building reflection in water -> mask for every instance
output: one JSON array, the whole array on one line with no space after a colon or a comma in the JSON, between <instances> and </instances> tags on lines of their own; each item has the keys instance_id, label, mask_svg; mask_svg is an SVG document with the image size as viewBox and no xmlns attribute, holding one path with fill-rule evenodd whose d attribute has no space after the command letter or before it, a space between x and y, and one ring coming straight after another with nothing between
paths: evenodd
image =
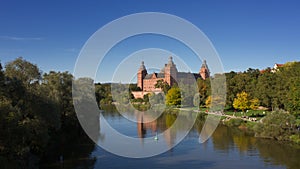
<instances>
[{"instance_id":1,"label":"building reflection in water","mask_svg":"<svg viewBox=\"0 0 300 169\"><path fill-rule=\"evenodd\" d=\"M138 137L142 139L141 140L146 137L147 133L147 130L151 132L150 135L151 136L155 135L157 131L157 120L152 121L150 122L144 123L144 121L149 121L153 118L146 115L145 116L144 112L140 112L136 111L135 113L137 121L138 121L137 123Z\"/></svg>"},{"instance_id":2,"label":"building reflection in water","mask_svg":"<svg viewBox=\"0 0 300 169\"><path fill-rule=\"evenodd\" d=\"M162 114L159 118L152 121L150 120L153 119L153 118L146 114L145 113L136 111L135 114L137 121L137 132L138 136L141 140L142 143L144 143L144 138L149 137L154 137L158 132L158 134L163 132L163 134L164 138L158 138L159 140L163 139L170 148L175 144L176 137L176 133L179 131L175 128L172 128L172 131L170 128L176 119L176 116L171 114ZM144 121L148 121L145 124Z\"/></svg>"}]
</instances>

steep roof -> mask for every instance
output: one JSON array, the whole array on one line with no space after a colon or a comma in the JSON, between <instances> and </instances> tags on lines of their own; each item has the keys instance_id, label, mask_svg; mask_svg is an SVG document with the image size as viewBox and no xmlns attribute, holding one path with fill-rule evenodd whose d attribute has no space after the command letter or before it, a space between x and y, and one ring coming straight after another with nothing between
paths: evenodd
<instances>
[{"instance_id":1,"label":"steep roof","mask_svg":"<svg viewBox=\"0 0 300 169\"><path fill-rule=\"evenodd\" d=\"M147 74L145 77L145 79L152 79L153 74L154 74L156 78L164 78L165 77L164 73L153 73L151 74Z\"/></svg>"},{"instance_id":2,"label":"steep roof","mask_svg":"<svg viewBox=\"0 0 300 169\"><path fill-rule=\"evenodd\" d=\"M187 78L188 76L193 77L196 79L200 77L200 74L196 73L184 72L178 72L177 74L177 78Z\"/></svg>"},{"instance_id":3,"label":"steep roof","mask_svg":"<svg viewBox=\"0 0 300 169\"><path fill-rule=\"evenodd\" d=\"M275 63L275 64L277 67L281 67L285 64L279 64Z\"/></svg>"},{"instance_id":4,"label":"steep roof","mask_svg":"<svg viewBox=\"0 0 300 169\"><path fill-rule=\"evenodd\" d=\"M157 78L165 78L165 74L163 73L158 73L156 74Z\"/></svg>"},{"instance_id":5,"label":"steep roof","mask_svg":"<svg viewBox=\"0 0 300 169\"><path fill-rule=\"evenodd\" d=\"M151 79L152 78L152 74L147 74L144 79Z\"/></svg>"}]
</instances>

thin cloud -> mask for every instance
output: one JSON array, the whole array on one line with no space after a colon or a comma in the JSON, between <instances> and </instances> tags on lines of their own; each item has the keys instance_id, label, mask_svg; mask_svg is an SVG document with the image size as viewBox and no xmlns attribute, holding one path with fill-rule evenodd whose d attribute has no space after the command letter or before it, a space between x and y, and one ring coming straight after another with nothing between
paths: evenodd
<instances>
[{"instance_id":1,"label":"thin cloud","mask_svg":"<svg viewBox=\"0 0 300 169\"><path fill-rule=\"evenodd\" d=\"M75 48L69 48L64 50L67 52L78 52L79 50Z\"/></svg>"},{"instance_id":2,"label":"thin cloud","mask_svg":"<svg viewBox=\"0 0 300 169\"><path fill-rule=\"evenodd\" d=\"M38 37L22 37L8 36L0 36L0 39L6 40L21 41L36 41L41 40L44 38Z\"/></svg>"}]
</instances>

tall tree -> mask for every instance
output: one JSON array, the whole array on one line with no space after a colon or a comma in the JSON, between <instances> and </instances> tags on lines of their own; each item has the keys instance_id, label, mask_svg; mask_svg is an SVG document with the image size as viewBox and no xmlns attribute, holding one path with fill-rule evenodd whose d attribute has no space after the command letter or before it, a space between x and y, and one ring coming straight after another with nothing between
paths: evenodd
<instances>
[{"instance_id":1,"label":"tall tree","mask_svg":"<svg viewBox=\"0 0 300 169\"><path fill-rule=\"evenodd\" d=\"M4 93L5 89L4 90L5 82L5 78L2 65L1 64L0 62L0 95L1 97Z\"/></svg>"},{"instance_id":2,"label":"tall tree","mask_svg":"<svg viewBox=\"0 0 300 169\"><path fill-rule=\"evenodd\" d=\"M233 103L234 99L237 94L242 92L244 91L248 93L252 92L251 91L251 88L247 86L249 85L247 84L251 84L251 79L248 74L244 73L240 73L234 74L232 71L231 73L226 75L227 79L226 78L227 84L227 105L231 106ZM233 78L230 78L231 77Z\"/></svg>"},{"instance_id":3,"label":"tall tree","mask_svg":"<svg viewBox=\"0 0 300 169\"><path fill-rule=\"evenodd\" d=\"M32 153L39 154L43 151L47 144L50 136L50 130L54 130L58 128L59 121L55 107L55 105L45 96L41 95L39 88L40 72L36 65L31 64L31 63L19 58L14 61L10 62L5 66L6 68L4 74L5 86L5 94L1 96L0 117L1 124L5 130L0 132L6 136L6 138L0 138L0 142L4 143L5 151L7 151L22 159L27 158Z\"/></svg>"},{"instance_id":4,"label":"tall tree","mask_svg":"<svg viewBox=\"0 0 300 169\"><path fill-rule=\"evenodd\" d=\"M77 124L76 123L76 115L73 106L72 107L73 102L72 97L72 84L73 76L67 72L59 72L49 71L51 72L43 74L43 79L42 84L43 92L47 94L49 98L56 102L58 108L60 113L61 123L62 121L62 127L64 127L65 123ZM70 119L67 122L66 119Z\"/></svg>"},{"instance_id":5,"label":"tall tree","mask_svg":"<svg viewBox=\"0 0 300 169\"><path fill-rule=\"evenodd\" d=\"M287 110L295 115L299 118L300 118L300 79L299 77L295 78L297 77L290 79L290 85L289 90L287 94L287 100L285 102L285 106Z\"/></svg>"},{"instance_id":6,"label":"tall tree","mask_svg":"<svg viewBox=\"0 0 300 169\"><path fill-rule=\"evenodd\" d=\"M5 74L8 78L12 79L16 79L21 81L24 85L26 87L37 82L41 79L41 73L37 65L35 65L25 60L21 57L19 57L13 61L6 64L5 69Z\"/></svg>"},{"instance_id":7,"label":"tall tree","mask_svg":"<svg viewBox=\"0 0 300 169\"><path fill-rule=\"evenodd\" d=\"M212 100L211 96L208 96L205 102L206 107L209 108L211 107Z\"/></svg>"},{"instance_id":8,"label":"tall tree","mask_svg":"<svg viewBox=\"0 0 300 169\"><path fill-rule=\"evenodd\" d=\"M267 71L260 76L259 76L257 84L257 88L255 91L255 96L259 99L261 104L266 107L275 109L274 108L274 100L277 92L276 89L276 79L277 74L270 71Z\"/></svg>"},{"instance_id":9,"label":"tall tree","mask_svg":"<svg viewBox=\"0 0 300 169\"><path fill-rule=\"evenodd\" d=\"M207 99L211 91L209 90L211 90L210 87L210 82L209 78L205 80L204 80L200 78L199 79L198 77L197 82L199 93L199 102L200 106L205 106L205 102Z\"/></svg>"},{"instance_id":10,"label":"tall tree","mask_svg":"<svg viewBox=\"0 0 300 169\"><path fill-rule=\"evenodd\" d=\"M177 106L181 104L181 93L180 89L176 86L173 86L168 92L166 96L166 105L171 106Z\"/></svg>"},{"instance_id":11,"label":"tall tree","mask_svg":"<svg viewBox=\"0 0 300 169\"><path fill-rule=\"evenodd\" d=\"M171 88L169 84L163 80L158 80L156 84L155 83L155 88L161 88L164 93L166 94L170 88Z\"/></svg>"},{"instance_id":12,"label":"tall tree","mask_svg":"<svg viewBox=\"0 0 300 169\"><path fill-rule=\"evenodd\" d=\"M233 106L235 109L239 109L243 111L244 113L244 110L248 109L250 105L249 104L249 96L246 92L242 92L237 94L237 98L235 98L233 102Z\"/></svg>"}]
</instances>

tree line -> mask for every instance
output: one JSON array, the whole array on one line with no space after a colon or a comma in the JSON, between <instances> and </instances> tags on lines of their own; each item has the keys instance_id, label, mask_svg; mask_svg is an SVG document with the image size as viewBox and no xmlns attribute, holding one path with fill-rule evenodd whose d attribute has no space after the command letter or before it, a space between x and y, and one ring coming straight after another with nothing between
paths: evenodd
<instances>
[{"instance_id":1,"label":"tree line","mask_svg":"<svg viewBox=\"0 0 300 169\"><path fill-rule=\"evenodd\" d=\"M232 71L225 74L226 80L226 84L218 84L218 87L226 87L226 98L219 100L225 100L225 110L233 110L235 109L244 111L248 109L256 109L261 106L262 107L269 110L277 110L281 109L289 112L299 119L300 113L300 62L288 62L277 69L267 68L263 70L254 69L250 68L243 72L236 72ZM163 99L165 100L164 104L171 106L176 106L180 105L185 106L192 106L196 104L201 107L209 107L212 101L211 84L211 80L217 80L219 75L217 74L204 80L199 77L196 81L196 90L194 85L180 85L180 82L171 87L165 82L161 80L157 81L155 88L161 88L165 96L164 98L160 95L156 98L154 94L145 95L143 99L134 99L130 91L137 91L141 90L135 84L131 84L128 86L119 87L118 96L124 98L116 100L126 100L126 104L130 101L137 102L148 102L149 98L159 99ZM114 102L114 98L112 98L110 84L102 84L98 83L96 86L96 95L102 105L103 104ZM198 96L196 98L194 94L198 92ZM215 97L212 99L219 99Z\"/></svg>"},{"instance_id":2,"label":"tree line","mask_svg":"<svg viewBox=\"0 0 300 169\"><path fill-rule=\"evenodd\" d=\"M234 109L240 100L245 99L244 103L246 103L244 107L249 110L252 102L253 109L258 107L256 106L262 106L270 110L282 109L287 111L299 118L300 112L300 62L289 62L275 70L270 68L263 70L254 69L250 68L246 71L242 72L233 72L225 73L226 79L226 86L227 90L226 97L226 109ZM200 106L206 106L205 102L209 99L211 87L210 86L210 80L208 79L205 80L199 79L197 80L200 97ZM241 110L244 108L238 108Z\"/></svg>"},{"instance_id":3,"label":"tree line","mask_svg":"<svg viewBox=\"0 0 300 169\"><path fill-rule=\"evenodd\" d=\"M58 72L52 71L42 74L37 65L35 65L21 58L18 58L8 63L3 68L0 62L0 153L0 162L4 168L33 168L37 166L40 159L45 155L48 148L52 146L62 146L58 144L67 144L68 137L76 135L84 136L84 133L79 124L73 107L72 94L72 84L73 76L67 72Z\"/></svg>"}]
</instances>

